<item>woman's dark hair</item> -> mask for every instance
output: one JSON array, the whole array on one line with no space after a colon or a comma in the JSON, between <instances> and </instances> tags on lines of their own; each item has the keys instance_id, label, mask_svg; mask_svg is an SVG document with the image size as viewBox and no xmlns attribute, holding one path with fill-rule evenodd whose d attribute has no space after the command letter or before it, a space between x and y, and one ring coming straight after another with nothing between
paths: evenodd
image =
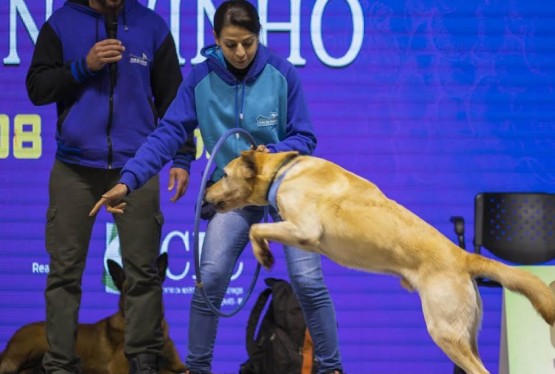
<instances>
[{"instance_id":1,"label":"woman's dark hair","mask_svg":"<svg viewBox=\"0 0 555 374\"><path fill-rule=\"evenodd\" d=\"M237 26L247 30L258 36L261 28L261 26L258 13L255 7L249 2L245 0L229 0L222 3L216 10L214 18L214 31L217 37L219 37L223 27L230 26Z\"/></svg>"}]
</instances>

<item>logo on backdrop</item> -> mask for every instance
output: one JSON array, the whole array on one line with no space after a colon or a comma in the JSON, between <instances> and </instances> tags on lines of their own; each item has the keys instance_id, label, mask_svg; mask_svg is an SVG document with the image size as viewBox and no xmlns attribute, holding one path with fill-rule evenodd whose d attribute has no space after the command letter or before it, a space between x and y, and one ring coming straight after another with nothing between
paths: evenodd
<instances>
[{"instance_id":1,"label":"logo on backdrop","mask_svg":"<svg viewBox=\"0 0 555 374\"><path fill-rule=\"evenodd\" d=\"M171 246L170 265L166 272L166 280L163 287L165 294L190 295L194 292L195 272L193 264L194 258L192 237L193 233L188 231L182 232L175 230L165 235L161 242L160 253L170 253ZM106 265L108 258L122 265L122 260L117 229L115 223L106 222L106 242L103 262L104 266L102 278L106 293L119 293L110 276ZM243 261L239 260L232 276L230 285L227 290L221 306L235 306L242 302L245 291L243 284L247 286L250 281L247 277L242 276L244 267ZM182 270L176 272L175 263L183 263L183 261L175 261L173 267L171 258L179 258L187 260L184 262ZM204 232L199 232L199 243L201 250L205 234Z\"/></svg>"},{"instance_id":2,"label":"logo on backdrop","mask_svg":"<svg viewBox=\"0 0 555 374\"><path fill-rule=\"evenodd\" d=\"M107 260L110 259L116 262L122 266L121 252L119 246L119 240L115 224L111 223L106 223L106 248L103 261L104 266L103 273L103 283L105 286L105 291L108 293L119 293L110 276L107 266Z\"/></svg>"},{"instance_id":3,"label":"logo on backdrop","mask_svg":"<svg viewBox=\"0 0 555 374\"><path fill-rule=\"evenodd\" d=\"M263 1L259 6L260 19L262 26L260 38L264 43L268 38L267 33L288 33L290 38L288 59L293 65L304 66L308 62L301 52L302 43L308 43L313 47L313 51L321 62L330 67L347 67L356 59L362 49L364 40L365 18L363 7L358 0L345 0L346 7L340 6L329 11L330 0L316 0L309 12L301 11L301 0L293 1L287 6L289 13L287 22L274 22L269 19L270 9ZM2 46L8 46L8 54L3 56L3 65L17 65L21 64L19 38L28 37L35 44L43 21L48 19L61 3L50 0L42 0L44 6L27 6L40 1L36 0L11 0L9 12L0 13L2 24L7 26L9 31L2 34ZM196 32L196 46L187 52L194 56L190 61L193 65L204 61L201 51L205 44L206 25L207 19L212 19L216 10L211 1L191 1L173 0L167 4L163 4L156 10L157 1L148 1L147 7L163 14L169 10L170 17L167 21L175 43L180 65L185 65L186 59L182 56L181 33L186 22L197 22L189 26L189 32ZM341 33L342 37L334 36L334 46L324 42L335 29L344 30L346 24L350 26L350 33ZM307 41L302 38L302 25L311 25ZM341 22L334 22L338 15L331 13L338 9ZM189 12L196 12L196 17L191 17Z\"/></svg>"}]
</instances>

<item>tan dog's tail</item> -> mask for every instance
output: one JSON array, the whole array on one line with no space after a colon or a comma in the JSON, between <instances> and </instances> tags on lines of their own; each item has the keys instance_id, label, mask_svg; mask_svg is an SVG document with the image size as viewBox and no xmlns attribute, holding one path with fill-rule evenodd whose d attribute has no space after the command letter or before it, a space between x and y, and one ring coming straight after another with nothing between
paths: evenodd
<instances>
[{"instance_id":1,"label":"tan dog's tail","mask_svg":"<svg viewBox=\"0 0 555 374\"><path fill-rule=\"evenodd\" d=\"M509 266L476 254L469 254L467 258L467 268L471 277L485 277L496 281L506 288L514 292L521 294L530 300L532 304L537 311L549 325L554 325L555 321L555 293L550 289L548 285L535 275L524 270Z\"/></svg>"}]
</instances>

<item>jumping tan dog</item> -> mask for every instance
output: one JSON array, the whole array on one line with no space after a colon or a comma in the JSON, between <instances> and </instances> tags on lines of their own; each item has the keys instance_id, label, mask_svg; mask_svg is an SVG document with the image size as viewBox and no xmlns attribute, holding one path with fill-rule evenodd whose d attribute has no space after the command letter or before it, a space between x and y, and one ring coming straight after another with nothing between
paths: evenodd
<instances>
[{"instance_id":1,"label":"jumping tan dog","mask_svg":"<svg viewBox=\"0 0 555 374\"><path fill-rule=\"evenodd\" d=\"M78 328L76 351L81 360L82 374L123 374L129 372L128 362L125 356L123 347L124 335L124 322L123 309L125 292L121 292L118 312L93 324L80 324ZM45 322L37 322L23 326L17 331L8 342L5 350L0 355L0 374L26 374L41 373L41 364L43 356L47 350L47 342L45 332ZM186 372L186 368L181 360L169 335L167 323L164 318L163 323L165 342L163 350L164 365L161 373L165 374ZM109 259L107 265L111 276L118 290L122 291L126 289L125 275L120 265ZM168 254L161 254L157 261L157 267L164 281L168 262Z\"/></svg>"},{"instance_id":2,"label":"jumping tan dog","mask_svg":"<svg viewBox=\"0 0 555 374\"><path fill-rule=\"evenodd\" d=\"M311 156L298 156L296 152L277 153L273 154L254 151L246 151L226 165L224 177L208 189L205 197L207 201L213 203L218 211L225 212L249 205L275 205L284 221L275 223L262 223L253 225L250 230L250 238L256 259L268 269L273 265L274 259L267 244L274 241L325 255L339 264L364 271L401 276L401 285L410 290L417 290L421 299L424 317L431 337L450 359L469 374L489 374L480 359L477 344L477 335L482 316L482 306L474 277L486 277L497 281L510 290L525 295L549 325L555 323L555 295L546 284L532 274L462 250L432 226L396 202L387 198L376 185L328 161Z\"/></svg>"}]
</instances>

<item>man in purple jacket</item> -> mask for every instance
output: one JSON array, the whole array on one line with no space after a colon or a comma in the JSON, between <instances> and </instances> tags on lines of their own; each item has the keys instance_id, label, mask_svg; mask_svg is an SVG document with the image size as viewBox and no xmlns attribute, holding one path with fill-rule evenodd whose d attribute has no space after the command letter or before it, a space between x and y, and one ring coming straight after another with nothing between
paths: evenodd
<instances>
[{"instance_id":1,"label":"man in purple jacket","mask_svg":"<svg viewBox=\"0 0 555 374\"><path fill-rule=\"evenodd\" d=\"M81 285L94 219L88 215L90 208L104 192L118 182L121 169L155 128L174 97L182 78L174 42L167 25L161 17L135 0L69 0L59 9L41 27L26 82L28 94L32 102L37 105L56 103L58 117L56 134L57 150L50 176L46 231L46 249L50 256L50 270L45 291L46 309L46 330L49 349L42 361L45 373L80 373L79 359L74 351L81 295ZM158 255L163 218L159 203L159 178L155 175L142 188L126 198L126 214L114 216L119 235L123 265L128 282L125 309L125 353L130 361L130 373L157 373L163 344L162 321L162 286L154 263ZM195 153L194 143L190 141L175 155L168 186L176 191L172 201L179 199L185 191L189 180L189 167Z\"/></svg>"}]
</instances>

